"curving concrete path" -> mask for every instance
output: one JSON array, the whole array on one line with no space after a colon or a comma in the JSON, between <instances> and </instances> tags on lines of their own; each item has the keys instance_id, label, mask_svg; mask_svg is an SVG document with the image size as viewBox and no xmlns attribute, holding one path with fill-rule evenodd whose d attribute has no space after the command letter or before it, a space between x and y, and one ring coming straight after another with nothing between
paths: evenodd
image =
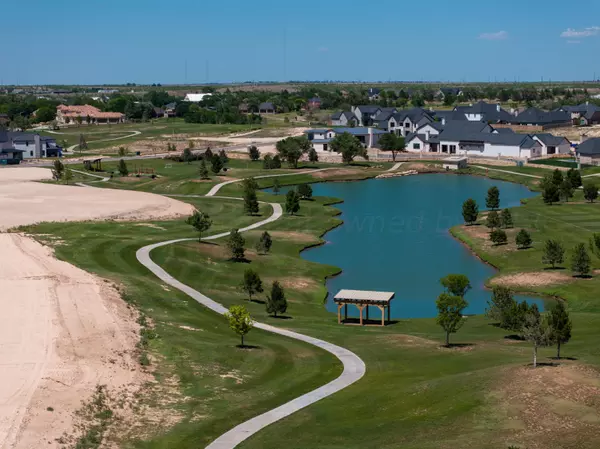
<instances>
[{"instance_id":1,"label":"curving concrete path","mask_svg":"<svg viewBox=\"0 0 600 449\"><path fill-rule=\"evenodd\" d=\"M262 323L255 323L255 327L270 332L305 342L318 347L336 356L342 363L344 368L342 374L334 380L312 391L269 411L240 424L219 437L208 445L206 449L232 449L245 440L267 426L349 386L363 377L366 371L366 367L363 361L354 353L346 349L319 339L288 330ZM146 267L163 282L181 291L194 299L200 304L222 315L228 311L224 306L177 280L151 260L150 253L154 249L176 243L187 241L196 241L195 237L167 241L145 246L136 252L136 259ZM277 203L269 203L273 208L273 213L270 217L239 230L241 232L255 229L279 219L282 215L282 206ZM229 235L229 231L203 238L202 240L214 240ZM213 189L212 194L206 196L213 196L219 189ZM232 183L230 181L214 187Z\"/></svg>"},{"instance_id":2,"label":"curving concrete path","mask_svg":"<svg viewBox=\"0 0 600 449\"><path fill-rule=\"evenodd\" d=\"M254 179L270 178L273 177L290 176L314 173L327 170L331 168L321 168L323 169L305 170L292 173L287 173L267 175L263 175L254 177ZM236 179L234 180L226 181L216 185L211 188L211 190L204 196L210 197L215 196L218 191L223 187L230 184L241 182L244 180L242 179Z\"/></svg>"},{"instance_id":3,"label":"curving concrete path","mask_svg":"<svg viewBox=\"0 0 600 449\"><path fill-rule=\"evenodd\" d=\"M114 138L101 139L87 142L87 143L104 142L114 141L132 137L134 137L141 134L141 131L131 131L131 133L127 135ZM74 152L74 149L78 147L79 145L80 144L76 144L71 146L66 149L66 152ZM64 133L58 133L54 132L54 134L66 134Z\"/></svg>"},{"instance_id":4,"label":"curving concrete path","mask_svg":"<svg viewBox=\"0 0 600 449\"><path fill-rule=\"evenodd\" d=\"M484 170L499 172L510 174L518 175L531 178L542 179L543 177L541 176L523 173L508 170L492 168L482 166L474 165L473 166L473 167L478 168Z\"/></svg>"}]
</instances>

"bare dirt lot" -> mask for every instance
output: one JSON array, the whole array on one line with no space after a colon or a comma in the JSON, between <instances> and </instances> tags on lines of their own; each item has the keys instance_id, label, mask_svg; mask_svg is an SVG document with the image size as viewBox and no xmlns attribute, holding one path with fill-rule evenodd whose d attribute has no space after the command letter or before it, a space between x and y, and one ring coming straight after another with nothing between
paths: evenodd
<instances>
[{"instance_id":1,"label":"bare dirt lot","mask_svg":"<svg viewBox=\"0 0 600 449\"><path fill-rule=\"evenodd\" d=\"M0 202L2 206L2 214L0 214L0 231L16 226L51 221L78 221L100 219L141 220L161 219L189 215L193 212L192 206L182 202L161 196L140 192L70 186L31 182L37 179L48 179L52 176L50 170L39 168L0 168Z\"/></svg>"}]
</instances>

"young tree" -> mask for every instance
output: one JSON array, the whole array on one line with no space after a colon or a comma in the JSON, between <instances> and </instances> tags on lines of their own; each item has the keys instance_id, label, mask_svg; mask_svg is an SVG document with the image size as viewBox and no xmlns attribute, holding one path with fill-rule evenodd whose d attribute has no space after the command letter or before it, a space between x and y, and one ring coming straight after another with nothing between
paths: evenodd
<instances>
[{"instance_id":1,"label":"young tree","mask_svg":"<svg viewBox=\"0 0 600 449\"><path fill-rule=\"evenodd\" d=\"M559 300L551 310L548 316L548 324L551 330L552 336L552 340L557 343L557 359L560 359L561 344L567 344L571 337L572 323L570 319L569 314L564 301Z\"/></svg>"},{"instance_id":2,"label":"young tree","mask_svg":"<svg viewBox=\"0 0 600 449\"><path fill-rule=\"evenodd\" d=\"M277 153L273 158L271 162L271 168L274 169L280 169L282 166L282 164L280 156Z\"/></svg>"},{"instance_id":3,"label":"young tree","mask_svg":"<svg viewBox=\"0 0 600 449\"><path fill-rule=\"evenodd\" d=\"M500 194L499 189L495 186L493 186L488 189L486 200L486 208L493 210L499 209L500 205Z\"/></svg>"},{"instance_id":4,"label":"young tree","mask_svg":"<svg viewBox=\"0 0 600 449\"><path fill-rule=\"evenodd\" d=\"M391 152L393 161L395 162L397 153L403 151L405 148L405 142L403 137L394 135L393 133L388 133L381 136L378 143L382 151L387 151Z\"/></svg>"},{"instance_id":5,"label":"young tree","mask_svg":"<svg viewBox=\"0 0 600 449\"><path fill-rule=\"evenodd\" d=\"M345 164L349 164L353 161L355 157L360 156L366 159L368 158L367 152L358 138L349 133L342 133L335 136L330 143L330 146L333 151L342 155L342 159Z\"/></svg>"},{"instance_id":6,"label":"young tree","mask_svg":"<svg viewBox=\"0 0 600 449\"><path fill-rule=\"evenodd\" d=\"M571 259L571 268L575 275L581 277L585 276L589 274L591 270L591 258L587 252L584 244L580 243L575 246L573 252Z\"/></svg>"},{"instance_id":7,"label":"young tree","mask_svg":"<svg viewBox=\"0 0 600 449\"><path fill-rule=\"evenodd\" d=\"M216 175L220 173L223 168L223 163L221 158L217 154L213 154L211 158L211 168L212 172Z\"/></svg>"},{"instance_id":8,"label":"young tree","mask_svg":"<svg viewBox=\"0 0 600 449\"><path fill-rule=\"evenodd\" d=\"M122 157L126 156L127 152L127 150L124 146L120 146L118 149L118 156L121 157Z\"/></svg>"},{"instance_id":9,"label":"young tree","mask_svg":"<svg viewBox=\"0 0 600 449\"><path fill-rule=\"evenodd\" d=\"M286 197L286 201L285 205L286 213L293 215L300 209L300 199L298 194L294 189L287 191Z\"/></svg>"},{"instance_id":10,"label":"young tree","mask_svg":"<svg viewBox=\"0 0 600 449\"><path fill-rule=\"evenodd\" d=\"M272 169L272 156L269 154L265 154L265 155L263 158L263 169Z\"/></svg>"},{"instance_id":11,"label":"young tree","mask_svg":"<svg viewBox=\"0 0 600 449\"><path fill-rule=\"evenodd\" d=\"M282 314L286 312L287 308L287 302L283 288L278 281L273 282L270 295L267 296L266 306L266 310L268 314L274 315L276 318L278 313Z\"/></svg>"},{"instance_id":12,"label":"young tree","mask_svg":"<svg viewBox=\"0 0 600 449\"><path fill-rule=\"evenodd\" d=\"M464 202L462 208L462 213L464 220L467 225L473 225L477 220L479 211L477 203L472 199L470 198Z\"/></svg>"},{"instance_id":13,"label":"young tree","mask_svg":"<svg viewBox=\"0 0 600 449\"><path fill-rule=\"evenodd\" d=\"M542 259L542 263L547 264L551 264L553 269L555 268L557 264L563 263L564 259L564 255L565 251L561 243L555 240L550 239L545 242L544 247Z\"/></svg>"},{"instance_id":14,"label":"young tree","mask_svg":"<svg viewBox=\"0 0 600 449\"><path fill-rule=\"evenodd\" d=\"M460 274L450 274L440 279L440 283L446 290L446 292L452 296L464 297L468 290L472 288L469 280L467 276Z\"/></svg>"},{"instance_id":15,"label":"young tree","mask_svg":"<svg viewBox=\"0 0 600 449\"><path fill-rule=\"evenodd\" d=\"M486 220L486 227L493 229L499 228L501 225L501 221L500 217L496 211L494 210L493 210L488 213Z\"/></svg>"},{"instance_id":16,"label":"young tree","mask_svg":"<svg viewBox=\"0 0 600 449\"><path fill-rule=\"evenodd\" d=\"M72 170L68 167L66 167L64 174L64 179L66 184L69 185L73 178L73 174Z\"/></svg>"},{"instance_id":17,"label":"young tree","mask_svg":"<svg viewBox=\"0 0 600 449\"><path fill-rule=\"evenodd\" d=\"M259 204L257 198L256 190L252 188L246 188L244 191L244 210L246 214L251 216L259 213Z\"/></svg>"},{"instance_id":18,"label":"young tree","mask_svg":"<svg viewBox=\"0 0 600 449\"><path fill-rule=\"evenodd\" d=\"M303 183L305 184L300 184L297 189L299 195L301 199L303 199L307 200L312 198L312 192L313 194L312 188L309 184Z\"/></svg>"},{"instance_id":19,"label":"young tree","mask_svg":"<svg viewBox=\"0 0 600 449\"><path fill-rule=\"evenodd\" d=\"M211 146L207 147L205 152L204 154L204 158L205 156L206 160L212 161L213 155L214 155L210 147Z\"/></svg>"},{"instance_id":20,"label":"young tree","mask_svg":"<svg viewBox=\"0 0 600 449\"><path fill-rule=\"evenodd\" d=\"M195 210L191 216L186 219L186 223L190 225L195 228L199 235L198 241L201 242L202 238L202 233L208 230L211 226L212 222L208 214Z\"/></svg>"},{"instance_id":21,"label":"young tree","mask_svg":"<svg viewBox=\"0 0 600 449\"><path fill-rule=\"evenodd\" d=\"M257 293L261 293L264 291L262 281L257 273L251 269L245 269L242 285L242 290L247 293L250 301L252 300L252 296Z\"/></svg>"},{"instance_id":22,"label":"young tree","mask_svg":"<svg viewBox=\"0 0 600 449\"><path fill-rule=\"evenodd\" d=\"M565 178L561 184L559 190L560 198L561 196L564 200L564 201L568 202L570 198L572 198L574 194L574 190L569 179Z\"/></svg>"},{"instance_id":23,"label":"young tree","mask_svg":"<svg viewBox=\"0 0 600 449\"><path fill-rule=\"evenodd\" d=\"M450 346L450 333L456 333L464 323L462 312L469 305L461 296L453 296L444 292L438 298L436 302L436 306L438 310L438 315L436 320L437 324L442 327L446 334L445 343L446 347Z\"/></svg>"},{"instance_id":24,"label":"young tree","mask_svg":"<svg viewBox=\"0 0 600 449\"><path fill-rule=\"evenodd\" d=\"M576 189L582 186L582 179L579 170L575 169L576 168L572 168L567 171L566 179L567 178L570 182L572 186L572 187Z\"/></svg>"},{"instance_id":25,"label":"young tree","mask_svg":"<svg viewBox=\"0 0 600 449\"><path fill-rule=\"evenodd\" d=\"M244 178L242 182L242 187L244 191L250 190L254 190L255 191L259 189L259 185L255 178L253 177L247 177L249 178Z\"/></svg>"},{"instance_id":26,"label":"young tree","mask_svg":"<svg viewBox=\"0 0 600 449\"><path fill-rule=\"evenodd\" d=\"M496 246L507 243L507 235L505 231L501 229L495 229L490 232L489 238L490 236L490 241Z\"/></svg>"},{"instance_id":27,"label":"young tree","mask_svg":"<svg viewBox=\"0 0 600 449\"><path fill-rule=\"evenodd\" d=\"M118 170L121 176L125 177L128 176L129 172L125 161L124 159L120 159L119 163Z\"/></svg>"},{"instance_id":28,"label":"young tree","mask_svg":"<svg viewBox=\"0 0 600 449\"><path fill-rule=\"evenodd\" d=\"M515 242L518 248L521 249L525 249L530 247L532 243L532 239L528 231L524 229L521 229L517 235L516 234Z\"/></svg>"},{"instance_id":29,"label":"young tree","mask_svg":"<svg viewBox=\"0 0 600 449\"><path fill-rule=\"evenodd\" d=\"M562 173L559 169L555 169L552 174L552 182L558 189L562 184L564 179Z\"/></svg>"},{"instance_id":30,"label":"young tree","mask_svg":"<svg viewBox=\"0 0 600 449\"><path fill-rule=\"evenodd\" d=\"M209 175L205 160L203 159L202 158L199 168L199 174L201 179L209 179Z\"/></svg>"},{"instance_id":31,"label":"young tree","mask_svg":"<svg viewBox=\"0 0 600 449\"><path fill-rule=\"evenodd\" d=\"M231 259L235 261L240 261L244 260L245 256L245 240L237 229L233 229L230 233L226 244L231 256Z\"/></svg>"},{"instance_id":32,"label":"young tree","mask_svg":"<svg viewBox=\"0 0 600 449\"><path fill-rule=\"evenodd\" d=\"M317 151L313 148L311 147L308 153L308 158L311 163L315 163L319 161L319 159Z\"/></svg>"},{"instance_id":33,"label":"young tree","mask_svg":"<svg viewBox=\"0 0 600 449\"><path fill-rule=\"evenodd\" d=\"M591 203L593 203L598 197L598 189L596 185L592 183L586 183L583 188L584 194L584 198Z\"/></svg>"},{"instance_id":34,"label":"young tree","mask_svg":"<svg viewBox=\"0 0 600 449\"><path fill-rule=\"evenodd\" d=\"M515 302L512 290L509 288L503 286L495 285L492 292L492 298L488 302L488 307L486 310L486 315L488 318L499 322L501 328L506 329L510 327L511 323L511 316Z\"/></svg>"},{"instance_id":35,"label":"young tree","mask_svg":"<svg viewBox=\"0 0 600 449\"><path fill-rule=\"evenodd\" d=\"M235 333L241 337L241 343L240 347L244 347L244 336L252 330L254 323L249 313L244 306L235 305L230 307L228 312L225 315L229 322L229 326Z\"/></svg>"},{"instance_id":36,"label":"young tree","mask_svg":"<svg viewBox=\"0 0 600 449\"><path fill-rule=\"evenodd\" d=\"M58 159L56 159L53 163L53 167L51 171L53 177L56 181L60 181L62 179L64 172L64 166L62 162Z\"/></svg>"},{"instance_id":37,"label":"young tree","mask_svg":"<svg viewBox=\"0 0 600 449\"><path fill-rule=\"evenodd\" d=\"M188 148L190 149L194 149L195 147L195 142L193 140L189 140L188 143Z\"/></svg>"},{"instance_id":38,"label":"young tree","mask_svg":"<svg viewBox=\"0 0 600 449\"><path fill-rule=\"evenodd\" d=\"M81 152L88 149L88 145L85 139L83 134L80 134L78 147L80 152Z\"/></svg>"},{"instance_id":39,"label":"young tree","mask_svg":"<svg viewBox=\"0 0 600 449\"><path fill-rule=\"evenodd\" d=\"M229 161L229 159L224 149L221 149L219 152L219 157L221 160L222 166L225 166Z\"/></svg>"},{"instance_id":40,"label":"young tree","mask_svg":"<svg viewBox=\"0 0 600 449\"><path fill-rule=\"evenodd\" d=\"M542 196L544 203L551 205L555 203L560 201L560 192L557 186L553 183L549 183L544 186L542 192Z\"/></svg>"},{"instance_id":41,"label":"young tree","mask_svg":"<svg viewBox=\"0 0 600 449\"><path fill-rule=\"evenodd\" d=\"M267 231L264 231L256 245L256 249L259 254L265 254L269 252L272 245L272 239L270 235Z\"/></svg>"},{"instance_id":42,"label":"young tree","mask_svg":"<svg viewBox=\"0 0 600 449\"><path fill-rule=\"evenodd\" d=\"M185 148L182 153L181 157L183 162L184 162L187 164L191 164L192 160L193 160L193 156L192 152L190 148Z\"/></svg>"},{"instance_id":43,"label":"young tree","mask_svg":"<svg viewBox=\"0 0 600 449\"><path fill-rule=\"evenodd\" d=\"M503 228L512 228L513 226L513 220L512 215L509 209L503 209L500 215L500 220L502 229Z\"/></svg>"},{"instance_id":44,"label":"young tree","mask_svg":"<svg viewBox=\"0 0 600 449\"><path fill-rule=\"evenodd\" d=\"M552 333L547 321L542 318L536 305L533 305L529 310L525 317L522 333L524 338L533 343L533 367L537 367L537 351L539 347L549 346L552 342Z\"/></svg>"},{"instance_id":45,"label":"young tree","mask_svg":"<svg viewBox=\"0 0 600 449\"><path fill-rule=\"evenodd\" d=\"M600 234L596 233L594 233L590 239L589 242L589 248L590 250L595 256L600 258Z\"/></svg>"},{"instance_id":46,"label":"young tree","mask_svg":"<svg viewBox=\"0 0 600 449\"><path fill-rule=\"evenodd\" d=\"M260 159L260 152L258 148L254 145L251 145L248 149L249 156L252 161L256 161Z\"/></svg>"},{"instance_id":47,"label":"young tree","mask_svg":"<svg viewBox=\"0 0 600 449\"><path fill-rule=\"evenodd\" d=\"M275 195L278 195L280 191L280 183L278 179L276 177L274 180L272 189Z\"/></svg>"}]
</instances>

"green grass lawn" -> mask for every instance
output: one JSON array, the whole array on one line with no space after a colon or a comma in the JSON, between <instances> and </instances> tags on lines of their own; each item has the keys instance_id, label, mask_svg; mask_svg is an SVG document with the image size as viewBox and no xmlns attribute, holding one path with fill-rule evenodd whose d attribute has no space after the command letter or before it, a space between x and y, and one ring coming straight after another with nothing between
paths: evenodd
<instances>
[{"instance_id":1,"label":"green grass lawn","mask_svg":"<svg viewBox=\"0 0 600 449\"><path fill-rule=\"evenodd\" d=\"M348 448L504 448L513 445L550 448L577 447L594 448L600 444L600 433L596 420L580 421L579 409L563 408L557 412L573 426L561 433L548 431L553 421L540 417L541 430L529 427L523 410L531 409L535 396L524 403L506 398L504 392L510 385L544 372L522 368L530 362L531 349L528 343L505 339L506 332L493 326L482 316L470 317L452 341L466 345L447 350L439 347L444 335L433 319L402 320L385 328L342 326L322 305L326 294L324 278L338 272L337 268L308 262L298 256L301 249L319 242L324 232L340 223L336 207L326 205L335 199L320 198L302 202L298 216L287 216L264 227L274 238L272 253L262 256L252 250L263 229L245 233L248 264L229 261L223 239L210 243L186 242L156 249L151 257L173 276L225 305L244 304L257 320L296 330L343 346L357 353L366 363L367 375L354 385L271 426L239 446L243 448ZM183 398L174 405L185 415L182 421L171 429L144 441L123 442L122 446L149 449L202 447L227 429L330 380L340 373L340 364L332 356L305 344L255 330L247 336L247 343L258 347L247 351L236 348L238 340L221 317L206 310L185 295L164 287L135 260L135 250L149 243L195 235L181 220L174 222L152 222L153 228L135 223L75 223L43 224L27 228L50 243L50 234L68 243L55 248L57 256L125 286L126 298L154 321L159 337L150 344L159 380L176 378ZM543 270L539 247L544 238L560 238L568 249L577 242L586 242L590 234L600 228L600 204L543 205L537 198L512 211L516 226L532 230L534 248L519 252L509 247L491 248L457 228L454 233L469 243L481 257L499 267L500 273ZM600 365L597 342L600 325L596 295L598 284L595 278L530 291L567 298L574 322L573 340L563 347L564 355L579 358L563 364ZM267 317L263 303L247 301L239 286L244 269L251 267L258 272L266 284L278 279L284 285L289 303L288 320ZM215 220L211 234L262 219L243 215L241 201L200 198L189 200ZM177 166L181 182L196 167ZM238 185L224 187L222 194L240 195ZM260 193L261 200L283 202L283 197ZM542 361L555 353L554 347L540 350ZM282 183L305 178L308 174L281 178ZM376 169L365 169L354 177L372 176ZM261 207L262 218L270 213L270 205ZM577 432L577 444L568 444Z\"/></svg>"}]
</instances>

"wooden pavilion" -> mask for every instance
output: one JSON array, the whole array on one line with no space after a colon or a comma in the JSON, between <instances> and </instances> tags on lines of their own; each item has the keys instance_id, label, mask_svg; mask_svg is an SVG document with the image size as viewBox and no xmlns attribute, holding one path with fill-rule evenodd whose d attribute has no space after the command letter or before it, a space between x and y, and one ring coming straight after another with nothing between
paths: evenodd
<instances>
[{"instance_id":1,"label":"wooden pavilion","mask_svg":"<svg viewBox=\"0 0 600 449\"><path fill-rule=\"evenodd\" d=\"M338 323L345 323L348 318L348 304L353 304L358 308L360 317L359 322L361 326L364 325L363 318L363 312L366 308L366 320L369 321L369 306L378 307L381 311L381 326L386 326L386 307L387 309L387 321L390 322L390 304L395 295L394 292L363 291L359 290L348 290L342 289L334 296L334 301L337 305L338 309ZM342 308L344 308L344 321L341 315Z\"/></svg>"},{"instance_id":2,"label":"wooden pavilion","mask_svg":"<svg viewBox=\"0 0 600 449\"><path fill-rule=\"evenodd\" d=\"M102 171L102 164L101 166L102 157L89 157L83 159L83 163L86 170L91 171Z\"/></svg>"}]
</instances>

